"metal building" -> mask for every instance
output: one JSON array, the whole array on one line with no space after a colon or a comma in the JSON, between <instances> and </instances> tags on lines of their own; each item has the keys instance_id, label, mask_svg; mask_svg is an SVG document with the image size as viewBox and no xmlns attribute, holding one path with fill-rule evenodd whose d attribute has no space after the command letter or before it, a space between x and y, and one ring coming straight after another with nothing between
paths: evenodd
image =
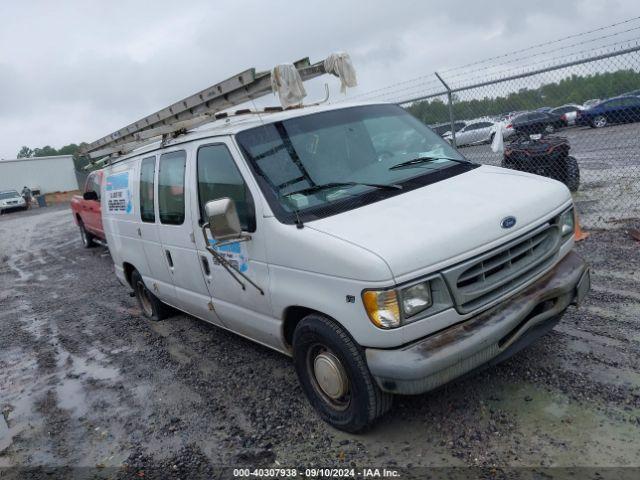
<instances>
[{"instance_id":1,"label":"metal building","mask_svg":"<svg viewBox=\"0 0 640 480\"><path fill-rule=\"evenodd\" d=\"M20 192L24 186L28 186L31 190L38 191L43 194L57 192L77 191L78 187L72 155L55 156L14 159L0 159L0 190L14 189Z\"/></svg>"}]
</instances>

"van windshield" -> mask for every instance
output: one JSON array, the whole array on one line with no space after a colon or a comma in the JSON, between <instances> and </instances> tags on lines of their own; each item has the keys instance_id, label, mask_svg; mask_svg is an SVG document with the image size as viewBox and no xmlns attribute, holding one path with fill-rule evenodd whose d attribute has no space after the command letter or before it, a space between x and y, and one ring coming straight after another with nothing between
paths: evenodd
<instances>
[{"instance_id":1,"label":"van windshield","mask_svg":"<svg viewBox=\"0 0 640 480\"><path fill-rule=\"evenodd\" d=\"M458 174L475 167L446 142L421 122L396 105L367 105L327 111L267 124L237 133L236 138L276 215L316 213L315 218L357 207L434 182L428 181L415 182L416 178L429 177L439 172L438 179ZM448 169L456 170L443 176L441 172Z\"/></svg>"}]
</instances>

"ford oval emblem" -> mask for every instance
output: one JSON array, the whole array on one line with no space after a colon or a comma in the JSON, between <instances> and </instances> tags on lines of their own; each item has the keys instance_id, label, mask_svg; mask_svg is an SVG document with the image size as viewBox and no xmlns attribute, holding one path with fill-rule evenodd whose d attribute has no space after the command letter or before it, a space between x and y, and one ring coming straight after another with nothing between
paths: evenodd
<instances>
[{"instance_id":1,"label":"ford oval emblem","mask_svg":"<svg viewBox=\"0 0 640 480\"><path fill-rule=\"evenodd\" d=\"M501 222L501 227L504 229L509 229L516 225L516 218L513 216L508 216L504 218L503 218Z\"/></svg>"}]
</instances>

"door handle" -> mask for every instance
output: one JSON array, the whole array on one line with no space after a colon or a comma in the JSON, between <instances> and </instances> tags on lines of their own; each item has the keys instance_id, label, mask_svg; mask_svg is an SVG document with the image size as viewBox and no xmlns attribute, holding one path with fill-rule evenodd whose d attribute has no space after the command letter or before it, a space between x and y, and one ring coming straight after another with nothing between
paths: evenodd
<instances>
[{"instance_id":1,"label":"door handle","mask_svg":"<svg viewBox=\"0 0 640 480\"><path fill-rule=\"evenodd\" d=\"M171 254L169 250L166 250L165 253L166 253L166 257L170 267L173 268L174 266L174 265Z\"/></svg>"},{"instance_id":2,"label":"door handle","mask_svg":"<svg viewBox=\"0 0 640 480\"><path fill-rule=\"evenodd\" d=\"M201 261L203 266L203 270L204 270L206 276L210 276L211 274L211 272L208 260L206 256L202 255L201 256Z\"/></svg>"}]
</instances>

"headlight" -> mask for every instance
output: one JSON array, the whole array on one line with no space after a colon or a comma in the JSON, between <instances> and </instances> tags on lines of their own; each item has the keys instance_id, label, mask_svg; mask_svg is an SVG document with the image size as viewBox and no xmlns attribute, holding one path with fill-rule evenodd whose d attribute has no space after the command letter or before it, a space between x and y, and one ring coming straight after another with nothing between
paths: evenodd
<instances>
[{"instance_id":1,"label":"headlight","mask_svg":"<svg viewBox=\"0 0 640 480\"><path fill-rule=\"evenodd\" d=\"M426 309L432 305L430 282L423 282L404 289L400 293L402 301L402 309L405 317L410 317Z\"/></svg>"},{"instance_id":2,"label":"headlight","mask_svg":"<svg viewBox=\"0 0 640 480\"><path fill-rule=\"evenodd\" d=\"M573 207L567 210L560 215L558 221L558 225L560 229L561 236L564 238L574 233L575 226L574 219L574 211Z\"/></svg>"},{"instance_id":3,"label":"headlight","mask_svg":"<svg viewBox=\"0 0 640 480\"><path fill-rule=\"evenodd\" d=\"M403 324L403 320L410 318L427 309L433 305L430 281L426 281L401 289L393 290L367 290L363 292L363 303L370 319L376 326L386 329L395 328Z\"/></svg>"},{"instance_id":4,"label":"headlight","mask_svg":"<svg viewBox=\"0 0 640 480\"><path fill-rule=\"evenodd\" d=\"M382 291L368 290L363 293L363 302L368 315L371 321L378 327L388 329L400 326L400 315L397 294L395 290L388 290Z\"/></svg>"}]
</instances>

